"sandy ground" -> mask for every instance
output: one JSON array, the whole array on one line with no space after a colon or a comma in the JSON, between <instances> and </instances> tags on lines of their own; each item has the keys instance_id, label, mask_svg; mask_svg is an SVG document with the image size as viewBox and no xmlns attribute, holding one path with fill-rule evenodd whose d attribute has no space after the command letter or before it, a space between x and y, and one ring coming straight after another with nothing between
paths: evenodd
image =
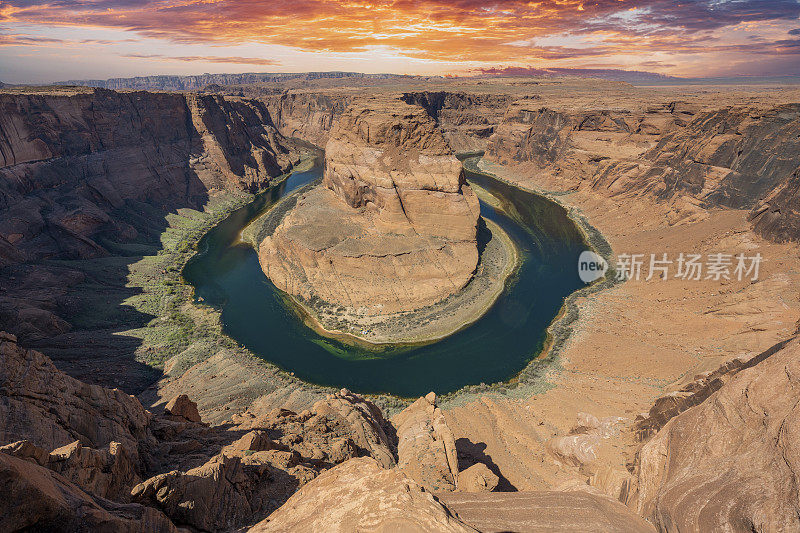
<instances>
[{"instance_id":1,"label":"sandy ground","mask_svg":"<svg viewBox=\"0 0 800 533\"><path fill-rule=\"evenodd\" d=\"M565 206L577 208L609 240L615 255L623 253L664 254L674 259L680 253L745 253L748 257L759 253L764 257L758 282L743 281L633 280L578 300L580 315L575 331L562 352L561 369L550 373L548 380L554 387L541 394L519 399L490 393L466 404L446 409L446 417L462 449L470 449L504 476L506 487L521 490L551 489L589 481L616 497L619 483L604 487L605 478L627 475L626 465L632 461L638 446L630 431L635 415L648 410L654 399L704 371L714 369L726 361L749 352L757 353L792 335L798 329L800 314L800 254L795 244L771 244L750 232L744 211L716 210L704 221L684 226L669 226L665 207L640 198L605 197L595 191L580 191L558 198ZM547 440L570 432L579 413L624 419L592 450L598 460L579 468L558 461L547 450ZM559 184L531 178L519 180L525 169L507 169L502 177L534 189L559 190Z\"/></svg>"}]
</instances>

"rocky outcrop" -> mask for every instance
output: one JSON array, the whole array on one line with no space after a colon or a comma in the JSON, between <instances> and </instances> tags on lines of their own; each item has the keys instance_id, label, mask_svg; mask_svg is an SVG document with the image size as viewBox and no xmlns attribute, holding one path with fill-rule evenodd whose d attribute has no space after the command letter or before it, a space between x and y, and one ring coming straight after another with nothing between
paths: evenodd
<instances>
[{"instance_id":1,"label":"rocky outcrop","mask_svg":"<svg viewBox=\"0 0 800 533\"><path fill-rule=\"evenodd\" d=\"M436 395L432 392L426 396L419 399L403 411L394 416L392 420L397 432L398 446L398 467L423 487L432 491L442 491L455 490L459 479L458 460L454 437L440 409L436 408Z\"/></svg>"},{"instance_id":2,"label":"rocky outcrop","mask_svg":"<svg viewBox=\"0 0 800 533\"><path fill-rule=\"evenodd\" d=\"M797 480L800 469L800 443L797 429L799 412L796 392L800 384L800 344L796 339L752 367L740 371L702 403L673 418L640 450L638 469L639 511L663 531L787 531L800 529Z\"/></svg>"},{"instance_id":3,"label":"rocky outcrop","mask_svg":"<svg viewBox=\"0 0 800 533\"><path fill-rule=\"evenodd\" d=\"M50 450L79 441L81 445L100 449L114 442L119 442L129 449L137 449L139 440L146 440L150 415L135 398L121 391L83 383L59 371L45 355L33 350L26 350L17 344L15 337L6 333L0 333L0 388L3 400L0 404L0 443L28 440L39 447Z\"/></svg>"},{"instance_id":4,"label":"rocky outcrop","mask_svg":"<svg viewBox=\"0 0 800 533\"><path fill-rule=\"evenodd\" d=\"M0 452L0 491L3 497L0 501L0 531L27 531L122 532L174 533L178 530L162 513L155 509L137 504L121 504L105 499L91 496L60 475L31 461L17 458Z\"/></svg>"},{"instance_id":5,"label":"rocky outcrop","mask_svg":"<svg viewBox=\"0 0 800 533\"><path fill-rule=\"evenodd\" d=\"M367 400L344 390L316 403L312 409L298 414L286 409L275 409L261 414L258 401L246 412L234 418L236 432L248 431L237 440L223 447L220 452L201 465L187 470L176 470L153 476L132 489L134 501L159 508L177 524L210 531L224 530L255 522L277 508L298 489L316 477L321 471L354 457L371 456L385 469L394 466L393 447L383 428L388 426L378 408Z\"/></svg>"},{"instance_id":6,"label":"rocky outcrop","mask_svg":"<svg viewBox=\"0 0 800 533\"><path fill-rule=\"evenodd\" d=\"M342 117L326 146L326 167L323 185L303 194L274 231L264 237L258 248L261 267L276 286L308 303L319 300L362 315L383 315L417 309L438 302L463 288L473 275L478 259L476 236L479 211L477 198L463 179L460 162L456 159L432 120L423 109L392 100L372 100L352 106Z\"/></svg>"},{"instance_id":7,"label":"rocky outcrop","mask_svg":"<svg viewBox=\"0 0 800 533\"><path fill-rule=\"evenodd\" d=\"M288 500L284 506L249 531L258 533L293 531L326 531L332 533L357 531L462 532L475 531L462 522L437 501L432 495L397 470L386 470L369 457L349 460L321 475Z\"/></svg>"},{"instance_id":8,"label":"rocky outcrop","mask_svg":"<svg viewBox=\"0 0 800 533\"><path fill-rule=\"evenodd\" d=\"M514 531L536 532L569 531L581 532L652 533L656 530L651 525L620 503L604 496L578 491L572 492L551 491L547 492L524 492L472 494L461 492L437 494L437 498L469 525L482 532L495 533Z\"/></svg>"},{"instance_id":9,"label":"rocky outcrop","mask_svg":"<svg viewBox=\"0 0 800 533\"><path fill-rule=\"evenodd\" d=\"M283 408L262 412L263 402L255 401L250 410L236 417L234 423L210 427L199 420L196 404L184 395L170 400L163 415L155 415L144 409L137 399L122 392L80 382L57 370L44 354L21 348L11 334L0 333L0 456L22 461L43 470L42 476L59 487L58 512L66 517L91 513L117 524L114 512L130 519L154 521L165 514L175 523L206 531L226 530L255 523L282 504L288 497L323 471L354 457L371 456L386 469L395 465L393 431L374 404L345 390L317 402L312 409L298 414ZM31 524L50 524L48 516L37 516L38 509L31 509ZM150 531L148 526L120 524L117 529ZM40 485L37 480L34 487L22 487L20 491L36 491Z\"/></svg>"}]
</instances>

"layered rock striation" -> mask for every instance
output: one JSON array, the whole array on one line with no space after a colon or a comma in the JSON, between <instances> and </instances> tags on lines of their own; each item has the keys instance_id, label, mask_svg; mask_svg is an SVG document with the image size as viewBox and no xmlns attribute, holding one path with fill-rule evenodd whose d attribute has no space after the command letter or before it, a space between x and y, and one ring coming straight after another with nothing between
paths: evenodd
<instances>
[{"instance_id":1,"label":"layered rock striation","mask_svg":"<svg viewBox=\"0 0 800 533\"><path fill-rule=\"evenodd\" d=\"M794 339L756 364L737 373L706 400L671 419L639 452L638 477L638 511L653 522L660 531L794 531L800 529L797 482L800 465L800 442L797 429L799 411L797 397L800 375L800 344Z\"/></svg>"},{"instance_id":2,"label":"layered rock striation","mask_svg":"<svg viewBox=\"0 0 800 533\"><path fill-rule=\"evenodd\" d=\"M800 108L797 104L709 108L677 101L636 110L606 109L578 109L567 106L551 107L538 98L528 97L512 102L488 143L486 158L500 164L526 167L525 174L535 172L555 188L591 189L608 196L649 197L667 205L670 224L687 223L707 218L707 210L719 207L752 210L750 217L757 233L776 241L795 240L800 237L798 218L793 201L797 199L797 170L800 165Z\"/></svg>"},{"instance_id":3,"label":"layered rock striation","mask_svg":"<svg viewBox=\"0 0 800 533\"><path fill-rule=\"evenodd\" d=\"M122 93L99 89L72 94L0 94L0 265L46 258L83 258L107 255L102 239L130 240L158 221L146 219L180 207L202 208L211 190L257 190L291 167L298 155L275 128L265 105L256 101L190 94Z\"/></svg>"},{"instance_id":4,"label":"layered rock striation","mask_svg":"<svg viewBox=\"0 0 800 533\"><path fill-rule=\"evenodd\" d=\"M295 206L272 232L264 237L259 246L259 259L264 271L277 287L307 302L321 301L341 306L359 314L380 315L413 310L434 304L459 291L471 280L478 262L477 231L479 207L477 198L463 178L461 166L429 115L421 108L393 100L370 100L352 106L344 113L326 146L326 166L323 184L299 196Z\"/></svg>"}]
</instances>

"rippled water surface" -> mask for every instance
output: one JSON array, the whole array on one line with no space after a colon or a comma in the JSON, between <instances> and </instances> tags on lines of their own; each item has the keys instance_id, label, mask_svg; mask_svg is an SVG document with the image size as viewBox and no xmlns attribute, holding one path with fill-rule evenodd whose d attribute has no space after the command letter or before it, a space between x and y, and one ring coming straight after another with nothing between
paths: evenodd
<instances>
[{"instance_id":1,"label":"rippled water surface","mask_svg":"<svg viewBox=\"0 0 800 533\"><path fill-rule=\"evenodd\" d=\"M577 275L577 257L586 247L578 230L560 206L540 196L523 191L490 177L467 171L467 180L485 189L497 199L495 208L481 201L481 215L499 224L514 240L521 257L521 265L494 306L477 322L449 337L434 343L421 346L395 346L377 352L344 344L318 335L303 323L260 269L255 250L238 240L242 227L285 195L321 177L321 166L317 165L309 171L292 174L286 181L261 194L249 205L236 211L206 235L199 244L199 252L184 269L184 278L195 287L196 296L221 310L224 331L256 354L309 382L346 388L363 393L390 393L406 397L418 396L433 390L442 395L470 384L491 383L510 379L541 351L548 326L559 311L565 297L583 285Z\"/></svg>"}]
</instances>

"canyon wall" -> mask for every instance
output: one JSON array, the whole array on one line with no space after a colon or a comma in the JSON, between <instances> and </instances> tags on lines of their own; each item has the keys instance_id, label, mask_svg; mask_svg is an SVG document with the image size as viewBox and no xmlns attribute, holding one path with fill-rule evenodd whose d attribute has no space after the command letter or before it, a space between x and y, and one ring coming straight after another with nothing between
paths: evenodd
<instances>
[{"instance_id":1,"label":"canyon wall","mask_svg":"<svg viewBox=\"0 0 800 533\"><path fill-rule=\"evenodd\" d=\"M646 195L664 202L670 210L669 219L673 224L705 218L707 209L718 207L755 210L751 215L756 231L774 240L795 240L800 238L800 225L792 200L797 198L796 174L800 165L800 104L787 104L770 107L728 107L701 110L696 106L674 102L641 110L593 110L550 108L544 100L528 98L512 102L488 143L486 159L502 164L522 166L526 174L536 173L555 188L587 188L609 195Z\"/></svg>"},{"instance_id":2,"label":"canyon wall","mask_svg":"<svg viewBox=\"0 0 800 533\"><path fill-rule=\"evenodd\" d=\"M7 264L25 259L93 257L107 253L95 237L134 238L138 230L126 220L125 212L139 213L143 203L162 211L185 207L202 208L211 189L256 190L268 184L271 179L289 169L297 155L273 126L266 107L257 101L231 100L216 96L139 93L117 93L103 89L69 96L38 94L0 94L0 262Z\"/></svg>"},{"instance_id":3,"label":"canyon wall","mask_svg":"<svg viewBox=\"0 0 800 533\"><path fill-rule=\"evenodd\" d=\"M476 236L479 213L478 199L463 179L461 166L430 116L420 107L407 105L397 100L382 99L357 102L343 114L326 145L326 165L323 185L302 195L277 228L261 240L258 256L264 271L278 287L307 301L318 299L376 315L416 309L439 301L463 288L473 275L478 259Z\"/></svg>"},{"instance_id":4,"label":"canyon wall","mask_svg":"<svg viewBox=\"0 0 800 533\"><path fill-rule=\"evenodd\" d=\"M263 98L268 107L276 125L282 134L288 137L296 137L321 147L325 146L330 135L331 129L353 99L349 94L334 93L293 92L288 91L282 94Z\"/></svg>"},{"instance_id":5,"label":"canyon wall","mask_svg":"<svg viewBox=\"0 0 800 533\"><path fill-rule=\"evenodd\" d=\"M514 100L510 95L441 91L416 91L395 95L408 104L421 106L434 120L455 153L484 151L496 125L500 123L507 107ZM290 91L278 95L261 97L268 107L277 127L287 137L298 137L322 147L327 143L334 125L349 105L359 100L369 99L368 94L334 91Z\"/></svg>"},{"instance_id":6,"label":"canyon wall","mask_svg":"<svg viewBox=\"0 0 800 533\"><path fill-rule=\"evenodd\" d=\"M453 150L457 153L484 151L496 125L501 122L506 109L513 99L509 95L499 94L476 94L442 91L434 92L425 91L404 93L401 98L407 103L422 106L435 120Z\"/></svg>"}]
</instances>

